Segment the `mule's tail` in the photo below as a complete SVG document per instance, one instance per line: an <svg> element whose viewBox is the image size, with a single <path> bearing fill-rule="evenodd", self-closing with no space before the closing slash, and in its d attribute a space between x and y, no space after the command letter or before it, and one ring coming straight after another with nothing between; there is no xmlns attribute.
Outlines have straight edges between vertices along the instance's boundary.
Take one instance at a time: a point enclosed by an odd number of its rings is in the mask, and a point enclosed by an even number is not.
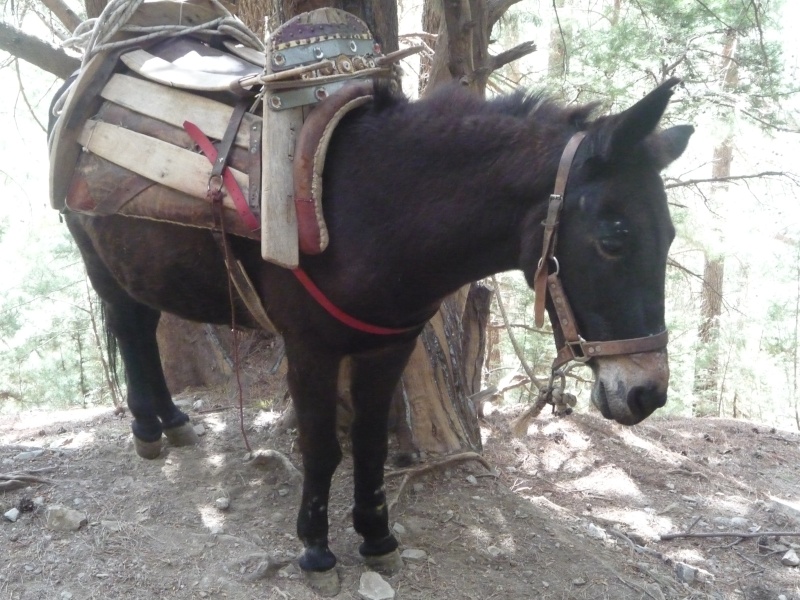
<svg viewBox="0 0 800 600"><path fill-rule="evenodd" d="M117 339L108 326L106 319L106 310L105 303L101 302L100 318L105 335L106 357L105 356L107 385L116 411L119 415L124 412L124 408L121 398L121 388L118 369L118 359L119 355Z"/></svg>

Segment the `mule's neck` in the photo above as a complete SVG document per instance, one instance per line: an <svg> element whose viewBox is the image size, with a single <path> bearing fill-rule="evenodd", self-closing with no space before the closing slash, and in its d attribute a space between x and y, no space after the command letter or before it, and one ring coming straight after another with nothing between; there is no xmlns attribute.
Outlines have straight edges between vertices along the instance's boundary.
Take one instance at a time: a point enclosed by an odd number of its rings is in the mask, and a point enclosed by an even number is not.
<svg viewBox="0 0 800 600"><path fill-rule="evenodd" d="M541 249L541 226L563 143L573 132L564 130L555 135L517 117L483 112L459 114L457 107L445 113L443 105L422 101L345 123L332 144L325 172L325 209L332 242L323 255L309 261L309 267L325 280L321 284L336 291L352 312L385 324L403 313L406 320L428 315L443 298L465 284L495 273L521 267L520 260L527 244Z"/></svg>

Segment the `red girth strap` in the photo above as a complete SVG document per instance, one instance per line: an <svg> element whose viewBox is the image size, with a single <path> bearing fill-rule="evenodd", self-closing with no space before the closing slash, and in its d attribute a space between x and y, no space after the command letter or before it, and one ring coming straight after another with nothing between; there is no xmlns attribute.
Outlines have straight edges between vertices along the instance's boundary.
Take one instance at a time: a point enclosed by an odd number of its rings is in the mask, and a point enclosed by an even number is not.
<svg viewBox="0 0 800 600"><path fill-rule="evenodd" d="M419 326L404 328L388 328L369 324L349 315L341 310L332 303L301 268L292 269L292 272L312 297L332 316L344 324L356 330L371 334L380 335L394 335L408 332L417 329Z"/></svg>

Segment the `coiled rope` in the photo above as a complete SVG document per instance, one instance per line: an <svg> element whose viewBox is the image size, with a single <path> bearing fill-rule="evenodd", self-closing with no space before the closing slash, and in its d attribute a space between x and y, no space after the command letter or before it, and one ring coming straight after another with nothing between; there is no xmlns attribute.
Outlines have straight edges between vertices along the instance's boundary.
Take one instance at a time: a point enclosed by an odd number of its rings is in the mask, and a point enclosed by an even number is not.
<svg viewBox="0 0 800 600"><path fill-rule="evenodd" d="M168 25L141 26L127 25L144 0L111 0L106 6L99 17L84 21L76 28L71 37L62 43L63 47L76 48L83 52L82 67L98 53L114 49L139 46L143 43L150 40L184 35L199 32L211 35L228 36L248 47L263 52L266 48L259 38L217 0L209 0L217 9L222 16L202 24L192 26L180 25ZM124 40L110 41L120 32L134 35Z"/></svg>
<svg viewBox="0 0 800 600"><path fill-rule="evenodd" d="M247 47L261 52L265 52L265 45L252 31L217 0L209 0L222 16L201 24L192 26L169 24L146 26L127 25L129 21L145 0L110 0L98 18L87 19L76 28L71 37L62 42L62 46L79 50L83 54L81 69L85 67L92 58L99 53L115 49L135 48L150 40L180 36L200 32L205 34L230 37ZM53 105L53 114L59 116L68 95L65 90ZM133 36L122 40L110 41L120 32ZM181 2L180 7L182 15L183 6ZM179 21L183 20L179 14Z"/></svg>

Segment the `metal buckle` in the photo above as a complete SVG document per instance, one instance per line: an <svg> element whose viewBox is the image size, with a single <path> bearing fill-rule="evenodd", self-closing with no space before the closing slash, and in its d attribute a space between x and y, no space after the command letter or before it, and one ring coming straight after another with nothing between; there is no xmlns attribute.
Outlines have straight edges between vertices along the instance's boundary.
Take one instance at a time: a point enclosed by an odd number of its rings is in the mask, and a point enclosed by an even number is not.
<svg viewBox="0 0 800 600"><path fill-rule="evenodd" d="M584 350L585 339L579 336L579 340L572 342L566 342L565 346L569 348L573 360L580 363L587 363L593 356L588 356Z"/></svg>

